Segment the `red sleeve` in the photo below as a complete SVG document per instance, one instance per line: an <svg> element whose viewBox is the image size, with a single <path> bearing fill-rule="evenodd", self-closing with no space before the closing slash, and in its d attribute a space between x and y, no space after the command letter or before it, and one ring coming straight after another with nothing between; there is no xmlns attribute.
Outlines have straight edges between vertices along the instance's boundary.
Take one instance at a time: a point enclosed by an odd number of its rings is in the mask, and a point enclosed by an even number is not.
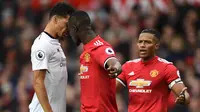
<svg viewBox="0 0 200 112"><path fill-rule="evenodd" d="M105 64L108 60L110 58L114 57L115 59L115 53L113 49L109 46L102 46L98 47L98 48L93 50L92 53L95 58L94 58L96 61L98 63L103 67L105 68Z"/></svg>
<svg viewBox="0 0 200 112"><path fill-rule="evenodd" d="M126 86L127 85L126 80L126 69L127 71L125 64L122 66L122 71L120 75L118 75L117 80L118 81L123 85Z"/></svg>
<svg viewBox="0 0 200 112"><path fill-rule="evenodd" d="M181 81L178 69L174 66L174 65L171 64L167 65L167 66L165 70L165 77L166 81L169 86L170 90L172 86L176 83Z"/></svg>

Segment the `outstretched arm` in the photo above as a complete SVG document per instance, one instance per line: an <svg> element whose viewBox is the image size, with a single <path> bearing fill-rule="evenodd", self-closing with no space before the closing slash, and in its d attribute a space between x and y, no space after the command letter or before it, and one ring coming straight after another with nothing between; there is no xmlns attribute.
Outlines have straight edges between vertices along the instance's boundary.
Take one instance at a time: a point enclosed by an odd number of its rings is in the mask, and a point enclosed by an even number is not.
<svg viewBox="0 0 200 112"><path fill-rule="evenodd" d="M120 63L116 58L112 57L108 59L105 65L105 69L110 73L108 74L110 78L115 78L122 72L122 68Z"/></svg>

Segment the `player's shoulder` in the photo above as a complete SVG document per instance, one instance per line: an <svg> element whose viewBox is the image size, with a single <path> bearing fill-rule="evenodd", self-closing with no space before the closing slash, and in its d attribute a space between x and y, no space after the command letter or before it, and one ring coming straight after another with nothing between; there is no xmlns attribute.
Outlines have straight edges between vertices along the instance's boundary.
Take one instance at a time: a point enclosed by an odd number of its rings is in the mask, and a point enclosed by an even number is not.
<svg viewBox="0 0 200 112"><path fill-rule="evenodd" d="M93 45L96 47L105 46L112 46L110 44L101 37L99 36L98 35L95 39L95 41L93 41Z"/></svg>
<svg viewBox="0 0 200 112"><path fill-rule="evenodd" d="M168 61L165 59L158 57L158 61L161 66L163 65L166 69L176 69L176 68L173 63L173 62Z"/></svg>
<svg viewBox="0 0 200 112"><path fill-rule="evenodd" d="M45 40L45 38L46 34L45 36L42 32L34 41L32 45L31 50L39 50L37 49L47 50L51 48L52 48L52 46L49 42Z"/></svg>
<svg viewBox="0 0 200 112"><path fill-rule="evenodd" d="M93 48L90 52L94 54L99 53L97 54L102 54L106 53L108 55L115 55L115 51L114 50L111 46L103 45L98 47Z"/></svg>
<svg viewBox="0 0 200 112"><path fill-rule="evenodd" d="M159 57L158 56L157 60L160 64L169 65L173 65L173 63L163 58Z"/></svg>
<svg viewBox="0 0 200 112"><path fill-rule="evenodd" d="M100 37L96 37L95 41L93 41L93 45L92 50L93 51L99 52L104 51L108 54L115 54L115 53L111 45Z"/></svg>
<svg viewBox="0 0 200 112"><path fill-rule="evenodd" d="M141 60L141 58L137 58L137 59L130 60L125 63L126 64L138 64Z"/></svg>
<svg viewBox="0 0 200 112"><path fill-rule="evenodd" d="M130 60L125 62L122 66L123 70L125 71L129 70L127 71L131 70L136 67L140 66L141 58L137 58L137 59Z"/></svg>

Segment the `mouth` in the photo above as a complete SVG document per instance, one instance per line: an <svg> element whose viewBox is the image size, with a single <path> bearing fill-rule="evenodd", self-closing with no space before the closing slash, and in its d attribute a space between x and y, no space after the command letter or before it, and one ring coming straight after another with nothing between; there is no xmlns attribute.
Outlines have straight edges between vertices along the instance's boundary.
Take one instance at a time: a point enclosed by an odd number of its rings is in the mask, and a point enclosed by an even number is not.
<svg viewBox="0 0 200 112"><path fill-rule="evenodd" d="M142 49L138 51L140 52L139 53L143 55L143 54L147 54L147 50Z"/></svg>

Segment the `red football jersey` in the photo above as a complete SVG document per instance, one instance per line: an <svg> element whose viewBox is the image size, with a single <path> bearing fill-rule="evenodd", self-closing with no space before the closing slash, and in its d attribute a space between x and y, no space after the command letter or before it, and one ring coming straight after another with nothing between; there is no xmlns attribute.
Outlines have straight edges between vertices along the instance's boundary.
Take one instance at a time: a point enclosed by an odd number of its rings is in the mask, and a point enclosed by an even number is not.
<svg viewBox="0 0 200 112"><path fill-rule="evenodd" d="M81 63L79 77L80 75L81 93L81 112L117 112L117 107L116 100L115 95L116 97L116 80L114 79L109 78L108 73L105 69L105 63L106 63L108 59L115 58L115 54L111 46L111 45L104 41L101 37L98 36L84 46L84 52L81 54L80 59L80 65Z"/></svg>
<svg viewBox="0 0 200 112"><path fill-rule="evenodd" d="M156 56L153 59L147 62L142 62L142 60L140 59L134 59L136 60L126 62L123 66L122 69L123 72L118 76L117 80L123 84L123 85L128 87L129 95L129 102L128 111L131 112L167 112L168 103L168 99L170 92L171 87L175 84L175 81L180 81L179 72L175 66L170 62Z"/></svg>

